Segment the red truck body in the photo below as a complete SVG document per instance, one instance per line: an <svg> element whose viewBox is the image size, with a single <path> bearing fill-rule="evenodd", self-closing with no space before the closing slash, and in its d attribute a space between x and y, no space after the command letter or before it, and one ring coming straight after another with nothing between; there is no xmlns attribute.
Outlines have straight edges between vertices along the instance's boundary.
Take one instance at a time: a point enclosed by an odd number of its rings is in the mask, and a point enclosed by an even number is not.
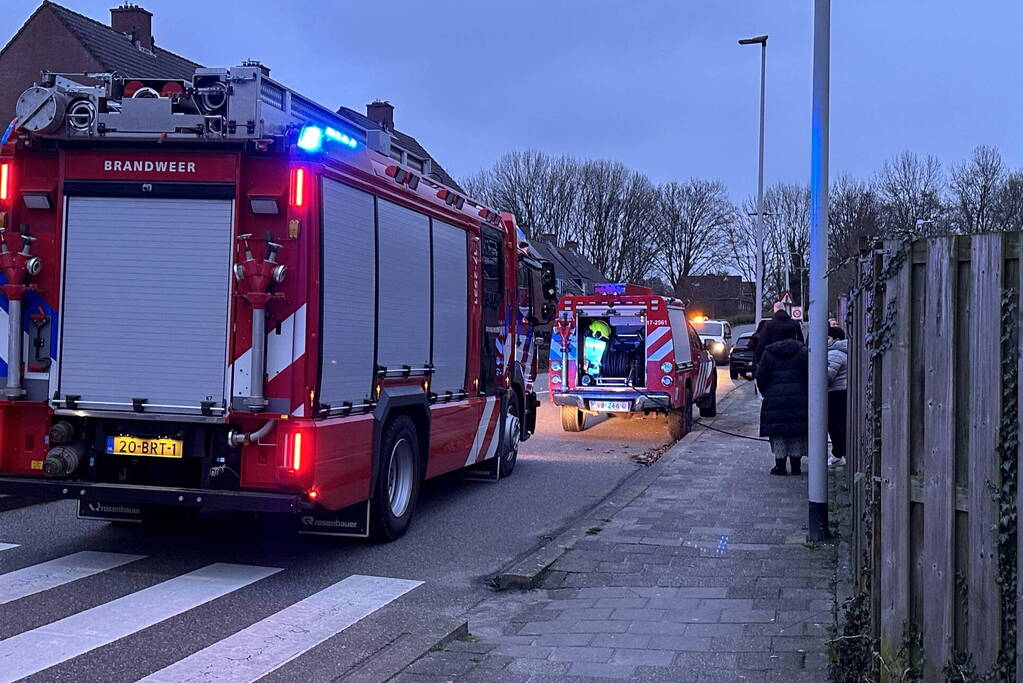
<svg viewBox="0 0 1023 683"><path fill-rule="evenodd" d="M49 94L25 91L36 119L53 101L72 112L91 107L91 128L69 115L62 123L23 121L0 150L0 219L4 228L2 317L4 400L0 401L0 493L77 499L81 516L133 520L170 508L241 510L294 514L302 531L395 537L405 532L421 480L470 466L494 477L511 473L519 438L528 438L535 424L533 325L542 306L541 263L529 258L512 215L499 214L382 152L381 131L356 129L249 67L197 72L195 82L153 92L139 105L137 82L111 78L106 94L50 82Z"/></svg>
<svg viewBox="0 0 1023 683"><path fill-rule="evenodd" d="M583 429L586 414L663 413L668 416L670 433L678 439L692 428L694 406L699 406L703 416L716 414L716 373L714 361L685 317L685 309L680 301L656 295L648 288L622 284L597 285L597 294L562 297L559 303L550 350L550 401L561 407L563 427L569 432Z"/></svg>

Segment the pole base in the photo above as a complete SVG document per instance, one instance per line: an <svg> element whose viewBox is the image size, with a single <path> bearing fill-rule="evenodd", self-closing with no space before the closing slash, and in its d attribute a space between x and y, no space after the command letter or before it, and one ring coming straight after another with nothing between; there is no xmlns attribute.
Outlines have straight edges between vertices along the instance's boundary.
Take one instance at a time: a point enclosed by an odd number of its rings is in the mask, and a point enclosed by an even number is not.
<svg viewBox="0 0 1023 683"><path fill-rule="evenodd" d="M266 409L268 402L266 398L260 397L249 397L244 400L245 405L251 412L260 412Z"/></svg>
<svg viewBox="0 0 1023 683"><path fill-rule="evenodd" d="M6 387L3 393L6 398L10 400L16 400L24 398L26 394L26 390L21 387Z"/></svg>
<svg viewBox="0 0 1023 683"><path fill-rule="evenodd" d="M811 502L809 504L809 512L808 541L813 542L827 541L832 539L829 528L828 515L828 503Z"/></svg>

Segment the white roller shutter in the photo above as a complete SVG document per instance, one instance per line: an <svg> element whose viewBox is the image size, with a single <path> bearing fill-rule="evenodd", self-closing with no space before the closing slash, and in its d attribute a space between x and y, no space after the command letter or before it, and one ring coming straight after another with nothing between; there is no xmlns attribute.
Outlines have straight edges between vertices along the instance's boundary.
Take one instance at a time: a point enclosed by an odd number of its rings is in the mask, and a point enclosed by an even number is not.
<svg viewBox="0 0 1023 683"><path fill-rule="evenodd" d="M361 403L371 394L374 366L373 362L375 261L374 199L371 195L334 181L323 179L323 289L321 402L337 406L346 401L355 404Z"/></svg>
<svg viewBox="0 0 1023 683"><path fill-rule="evenodd" d="M147 412L198 413L201 401L211 401L219 408L224 408L232 237L232 200L213 200L74 197L68 199L62 317L59 391L61 396L78 395L81 408L131 411L133 398L146 398Z"/></svg>
<svg viewBox="0 0 1023 683"><path fill-rule="evenodd" d="M395 371L405 365L421 369L430 359L430 313L431 291L429 231L429 219L424 215L384 200L378 200L379 270L378 364Z"/></svg>
<svg viewBox="0 0 1023 683"><path fill-rule="evenodd" d="M467 237L465 231L457 227L433 220L433 285L434 289L433 360L435 369L431 384L433 393L441 394L448 391L456 392L465 388L468 319L467 306L468 275L467 268Z"/></svg>

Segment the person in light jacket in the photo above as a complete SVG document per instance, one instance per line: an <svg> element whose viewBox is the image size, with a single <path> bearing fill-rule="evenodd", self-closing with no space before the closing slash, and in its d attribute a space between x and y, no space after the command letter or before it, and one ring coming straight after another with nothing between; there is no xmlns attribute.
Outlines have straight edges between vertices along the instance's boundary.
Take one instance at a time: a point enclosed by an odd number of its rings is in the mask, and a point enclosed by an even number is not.
<svg viewBox="0 0 1023 683"><path fill-rule="evenodd" d="M776 463L770 473L776 475L786 475L786 460L789 464L791 474L801 475L801 459L807 452L808 409L807 405L808 383L808 354L806 346L796 337L796 326L786 326L777 332L784 336L765 347L756 371L756 384L763 397L760 418L760 436L768 436Z"/></svg>
<svg viewBox="0 0 1023 683"><path fill-rule="evenodd" d="M846 465L846 417L848 373L848 341L843 329L833 325L828 332L828 430L832 445L832 453L829 457L829 466L833 467Z"/></svg>

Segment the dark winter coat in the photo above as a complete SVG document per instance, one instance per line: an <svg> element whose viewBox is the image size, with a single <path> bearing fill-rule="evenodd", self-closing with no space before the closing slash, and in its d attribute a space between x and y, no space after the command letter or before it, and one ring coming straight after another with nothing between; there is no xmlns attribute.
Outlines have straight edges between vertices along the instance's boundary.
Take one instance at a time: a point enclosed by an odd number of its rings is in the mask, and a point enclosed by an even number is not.
<svg viewBox="0 0 1023 683"><path fill-rule="evenodd" d="M767 321L756 334L755 359L759 363L767 347L776 342L786 339L796 339L800 342L804 342L804 338L800 324L794 320L785 310L779 310L774 313L771 320Z"/></svg>
<svg viewBox="0 0 1023 683"><path fill-rule="evenodd" d="M803 436L807 434L808 416L807 399L808 389L808 352L804 344L794 339L788 339L768 345L765 349L756 373L757 386L763 396L760 419L760 436L775 437Z"/></svg>

